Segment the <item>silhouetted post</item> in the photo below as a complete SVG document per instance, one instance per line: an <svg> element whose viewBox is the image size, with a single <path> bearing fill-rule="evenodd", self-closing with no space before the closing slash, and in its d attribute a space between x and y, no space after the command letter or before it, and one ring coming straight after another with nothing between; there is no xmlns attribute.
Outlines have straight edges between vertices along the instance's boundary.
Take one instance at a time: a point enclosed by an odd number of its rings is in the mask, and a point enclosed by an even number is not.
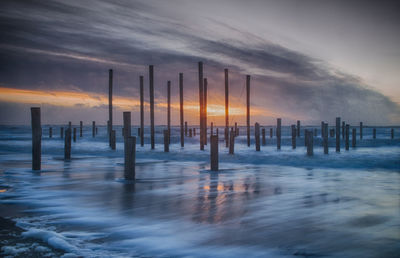
<svg viewBox="0 0 400 258"><path fill-rule="evenodd" d="M324 123L325 122L321 121L321 138L322 140L325 134L324 133Z"/></svg>
<svg viewBox="0 0 400 258"><path fill-rule="evenodd" d="M346 124L344 120L342 123L342 138L345 139L345 128Z"/></svg>
<svg viewBox="0 0 400 258"><path fill-rule="evenodd" d="M72 125L71 121L69 121L68 126L72 131Z"/></svg>
<svg viewBox="0 0 400 258"><path fill-rule="evenodd" d="M273 138L273 128L270 128L270 138Z"/></svg>
<svg viewBox="0 0 400 258"><path fill-rule="evenodd" d="M394 139L394 128L392 128L391 131L391 139Z"/></svg>
<svg viewBox="0 0 400 258"><path fill-rule="evenodd" d="M74 126L73 131L73 142L76 142L76 129Z"/></svg>
<svg viewBox="0 0 400 258"><path fill-rule="evenodd" d="M185 136L189 135L188 134L188 126L186 120L185 122Z"/></svg>
<svg viewBox="0 0 400 258"><path fill-rule="evenodd" d="M235 122L235 130L234 128L235 132L235 136L238 136L238 131L237 122Z"/></svg>
<svg viewBox="0 0 400 258"><path fill-rule="evenodd" d="M200 129L200 150L204 150L203 133L204 114L203 105L204 105L203 101L204 96L203 89L204 91L203 82L203 64L202 62L198 62L198 70L199 90L199 104L200 108L199 109Z"/></svg>
<svg viewBox="0 0 400 258"><path fill-rule="evenodd" d="M140 83L140 143L143 148L144 145L144 77L142 76L139 77Z"/></svg>
<svg viewBox="0 0 400 258"><path fill-rule="evenodd" d="M229 128L225 127L224 130L224 137L226 145L225 147L228 147L229 145Z"/></svg>
<svg viewBox="0 0 400 258"><path fill-rule="evenodd" d="M189 132L189 137L192 137L192 129L190 127Z"/></svg>
<svg viewBox="0 0 400 258"><path fill-rule="evenodd" d="M297 120L297 137L300 137L300 120Z"/></svg>
<svg viewBox="0 0 400 258"><path fill-rule="evenodd" d="M213 135L213 122L211 122L211 135Z"/></svg>
<svg viewBox="0 0 400 258"><path fill-rule="evenodd" d="M246 112L246 116L247 134L247 142L248 148L250 145L250 75L246 75L246 105L247 107Z"/></svg>
<svg viewBox="0 0 400 258"><path fill-rule="evenodd" d="M256 151L260 151L260 128L259 123L255 123L255 139Z"/></svg>
<svg viewBox="0 0 400 258"><path fill-rule="evenodd" d="M179 83L180 101L180 137L181 147L184 147L184 118L183 101L183 73L179 73Z"/></svg>
<svg viewBox="0 0 400 258"><path fill-rule="evenodd" d="M92 121L92 136L94 139L96 132L95 121Z"/></svg>
<svg viewBox="0 0 400 258"><path fill-rule="evenodd" d="M65 137L64 154L64 159L66 160L70 160L71 158L71 128L68 127L65 131Z"/></svg>
<svg viewBox="0 0 400 258"><path fill-rule="evenodd" d="M265 146L266 144L265 132L265 128L262 128L262 145Z"/></svg>
<svg viewBox="0 0 400 258"><path fill-rule="evenodd" d="M124 153L125 151L124 172L124 176L126 180L135 180L135 164L136 144L136 137L135 137L130 136L125 138L125 145Z"/></svg>
<svg viewBox="0 0 400 258"><path fill-rule="evenodd" d="M349 133L350 127L349 129L349 124L346 124L345 129L345 149L348 150L349 150Z"/></svg>
<svg viewBox="0 0 400 258"><path fill-rule="evenodd" d="M63 139L64 137L64 129L62 126L60 129L60 138Z"/></svg>
<svg viewBox="0 0 400 258"><path fill-rule="evenodd" d="M277 138L277 149L280 150L281 148L281 118L278 118L277 121L277 132L276 130Z"/></svg>
<svg viewBox="0 0 400 258"><path fill-rule="evenodd" d="M80 121L80 137L84 136L83 135L83 123L84 122Z"/></svg>
<svg viewBox="0 0 400 258"><path fill-rule="evenodd" d="M335 129L330 129L330 137L334 137L335 135Z"/></svg>
<svg viewBox="0 0 400 258"><path fill-rule="evenodd" d="M313 133L310 129L310 131L307 130L307 136L306 134L307 142L307 155L309 156L313 156Z"/></svg>
<svg viewBox="0 0 400 258"><path fill-rule="evenodd" d="M219 167L218 156L218 135L214 135L210 136L210 155L211 171L218 171Z"/></svg>
<svg viewBox="0 0 400 258"><path fill-rule="evenodd" d="M207 145L207 111L207 86L208 88L207 78L204 78L204 98L203 116L204 116L203 123L203 139L204 145Z"/></svg>
<svg viewBox="0 0 400 258"><path fill-rule="evenodd" d="M168 143L170 143L170 137L171 127L170 129L171 123L171 83L169 80L167 83L167 121L168 139Z"/></svg>
<svg viewBox="0 0 400 258"><path fill-rule="evenodd" d="M376 128L373 128L373 139L376 139Z"/></svg>
<svg viewBox="0 0 400 258"><path fill-rule="evenodd" d="M233 128L231 128L230 135L229 153L230 154L234 154L234 145L235 137L235 133Z"/></svg>
<svg viewBox="0 0 400 258"><path fill-rule="evenodd" d="M193 128L193 135L195 138L196 134L196 128Z"/></svg>
<svg viewBox="0 0 400 258"><path fill-rule="evenodd" d="M307 147L308 143L308 130L306 129L304 129L304 139L305 147Z"/></svg>
<svg viewBox="0 0 400 258"><path fill-rule="evenodd" d="M111 149L114 150L116 149L116 132L115 130L111 130L111 135L110 133L111 139Z"/></svg>
<svg viewBox="0 0 400 258"><path fill-rule="evenodd" d="M49 138L52 138L52 127L50 127L49 130Z"/></svg>
<svg viewBox="0 0 400 258"><path fill-rule="evenodd" d="M328 150L329 152L328 147L328 123L324 123L324 131L323 140L324 154L328 154Z"/></svg>
<svg viewBox="0 0 400 258"><path fill-rule="evenodd" d="M216 135L218 136L219 135L218 128L216 128Z"/></svg>
<svg viewBox="0 0 400 258"><path fill-rule="evenodd" d="M163 132L164 136L164 152L169 152L169 138L168 134L169 134L168 130L164 130Z"/></svg>
<svg viewBox="0 0 400 258"><path fill-rule="evenodd" d="M113 128L113 124L112 109L112 103L113 85L113 70L111 69L109 69L109 119L108 128L109 144L110 148L112 143L111 140L111 132Z"/></svg>
<svg viewBox="0 0 400 258"><path fill-rule="evenodd" d="M340 152L340 117L336 117L336 152Z"/></svg>
<svg viewBox="0 0 400 258"><path fill-rule="evenodd" d="M41 139L42 135L41 120L41 116L40 107L31 107L31 117L32 139L32 170L40 170L41 168Z"/></svg>
<svg viewBox="0 0 400 258"><path fill-rule="evenodd" d="M123 132L125 142L126 138L131 136L131 112L123 112L123 126L124 134Z"/></svg>
<svg viewBox="0 0 400 258"><path fill-rule="evenodd" d="M225 79L225 126L226 130L225 131L225 135L226 147L228 147L228 141L229 123L229 86L228 73L228 69L224 69Z"/></svg>
<svg viewBox="0 0 400 258"><path fill-rule="evenodd" d="M151 130L151 149L154 149L155 147L155 136L154 117L154 82L153 65L150 65L149 68L149 82L150 100L150 112Z"/></svg>
<svg viewBox="0 0 400 258"><path fill-rule="evenodd" d="M352 130L352 148L355 148L356 146L356 130L354 127Z"/></svg>
<svg viewBox="0 0 400 258"><path fill-rule="evenodd" d="M363 122L360 122L360 141L363 137Z"/></svg>
<svg viewBox="0 0 400 258"><path fill-rule="evenodd" d="M292 145L292 149L296 149L296 125L291 125L291 129Z"/></svg>

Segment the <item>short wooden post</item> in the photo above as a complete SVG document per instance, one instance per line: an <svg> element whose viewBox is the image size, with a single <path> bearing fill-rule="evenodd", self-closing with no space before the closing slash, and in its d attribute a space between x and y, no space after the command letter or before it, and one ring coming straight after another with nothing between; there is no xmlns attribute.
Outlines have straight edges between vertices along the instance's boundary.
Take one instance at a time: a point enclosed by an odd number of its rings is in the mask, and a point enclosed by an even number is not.
<svg viewBox="0 0 400 258"><path fill-rule="evenodd" d="M230 133L230 139L229 150L229 154L233 154L232 155L234 154L234 150L235 134L236 134L232 126Z"/></svg>
<svg viewBox="0 0 400 258"><path fill-rule="evenodd" d="M304 129L304 139L305 147L309 146L308 145L308 130L306 129Z"/></svg>
<svg viewBox="0 0 400 258"><path fill-rule="evenodd" d="M265 146L266 144L265 129L266 128L262 128L262 145Z"/></svg>
<svg viewBox="0 0 400 258"><path fill-rule="evenodd" d="M355 148L356 146L356 130L354 127L352 130L352 148Z"/></svg>
<svg viewBox="0 0 400 258"><path fill-rule="evenodd" d="M62 126L60 129L60 138L63 139L64 137L64 129Z"/></svg>
<svg viewBox="0 0 400 258"><path fill-rule="evenodd" d="M169 152L169 132L168 130L164 130L163 132L164 136L164 152Z"/></svg>
<svg viewBox="0 0 400 258"><path fill-rule="evenodd" d="M143 148L144 145L144 78L143 76L139 76L140 90L140 138L140 143Z"/></svg>
<svg viewBox="0 0 400 258"><path fill-rule="evenodd" d="M335 129L330 129L330 136L332 139L335 135Z"/></svg>
<svg viewBox="0 0 400 258"><path fill-rule="evenodd" d="M340 117L336 117L336 152L340 152Z"/></svg>
<svg viewBox="0 0 400 258"><path fill-rule="evenodd" d="M50 127L49 130L49 138L52 138L52 127Z"/></svg>
<svg viewBox="0 0 400 258"><path fill-rule="evenodd" d="M346 128L345 130L346 124L344 120L342 123L342 138L345 139L345 132Z"/></svg>
<svg viewBox="0 0 400 258"><path fill-rule="evenodd" d="M124 134L123 132L124 138L125 141L126 137L131 137L131 112L126 111L124 112L123 113L123 126Z"/></svg>
<svg viewBox="0 0 400 258"><path fill-rule="evenodd" d="M65 131L64 151L64 160L70 160L71 158L71 128L68 127Z"/></svg>
<svg viewBox="0 0 400 258"><path fill-rule="evenodd" d="M291 125L291 129L292 145L292 149L296 149L296 125L292 124L294 125Z"/></svg>
<svg viewBox="0 0 400 258"><path fill-rule="evenodd" d="M110 134L111 140L111 149L114 150L116 149L116 132L115 130L111 130L111 136Z"/></svg>
<svg viewBox="0 0 400 258"><path fill-rule="evenodd" d="M297 137L300 137L300 120L297 120Z"/></svg>
<svg viewBox="0 0 400 258"><path fill-rule="evenodd" d="M322 140L325 134L324 133L324 123L325 122L321 121L321 138Z"/></svg>
<svg viewBox="0 0 400 258"><path fill-rule="evenodd" d="M31 117L32 139L32 170L40 170L41 168L41 141L42 135L41 120L41 116L40 107L31 107Z"/></svg>
<svg viewBox="0 0 400 258"><path fill-rule="evenodd" d="M68 126L72 131L72 125L71 121L69 121Z"/></svg>
<svg viewBox="0 0 400 258"><path fill-rule="evenodd" d="M260 127L259 123L255 123L255 141L256 151L260 151Z"/></svg>
<svg viewBox="0 0 400 258"><path fill-rule="evenodd" d="M328 148L328 123L324 123L324 131L323 140L324 154L328 154L329 149Z"/></svg>
<svg viewBox="0 0 400 258"><path fill-rule="evenodd" d="M360 122L360 130L359 128L360 132L360 141L363 137L363 122Z"/></svg>
<svg viewBox="0 0 400 258"><path fill-rule="evenodd" d="M214 135L210 136L210 155L211 171L218 171L219 167L218 154L218 135Z"/></svg>
<svg viewBox="0 0 400 258"><path fill-rule="evenodd" d="M190 127L189 132L189 137L192 137L192 129Z"/></svg>
<svg viewBox="0 0 400 258"><path fill-rule="evenodd" d="M73 142L76 142L76 129L74 126L73 131Z"/></svg>
<svg viewBox="0 0 400 258"><path fill-rule="evenodd" d="M124 169L124 176L126 180L135 180L135 165L136 145L136 137L129 136L125 138L124 150L125 154Z"/></svg>
<svg viewBox="0 0 400 258"><path fill-rule="evenodd" d="M350 127L349 129L349 124L346 124L345 129L345 149L348 150L349 150L349 133Z"/></svg>
<svg viewBox="0 0 400 258"><path fill-rule="evenodd" d="M83 135L83 121L80 121L80 137L84 136Z"/></svg>
<svg viewBox="0 0 400 258"><path fill-rule="evenodd" d="M305 137L309 138L307 140L307 155L309 156L313 156L313 134L312 130L308 131L307 132L307 136Z"/></svg>
<svg viewBox="0 0 400 258"><path fill-rule="evenodd" d="M376 128L373 128L373 139L376 139Z"/></svg>
<svg viewBox="0 0 400 258"><path fill-rule="evenodd" d="M273 138L273 128L270 128L270 138Z"/></svg>
<svg viewBox="0 0 400 258"><path fill-rule="evenodd" d="M196 128L193 128L193 136L196 137Z"/></svg>
<svg viewBox="0 0 400 258"><path fill-rule="evenodd" d="M96 130L95 121L92 121L92 137L94 138L97 133L96 134Z"/></svg>
<svg viewBox="0 0 400 258"><path fill-rule="evenodd" d="M181 147L184 147L184 111L183 106L184 108L183 95L183 73L179 73L179 87L180 105L180 137Z"/></svg>
<svg viewBox="0 0 400 258"><path fill-rule="evenodd" d="M188 134L188 126L186 120L185 122L185 136L189 135Z"/></svg>
<svg viewBox="0 0 400 258"><path fill-rule="evenodd" d="M278 118L277 121L277 149L280 150L281 148L281 118Z"/></svg>
<svg viewBox="0 0 400 258"><path fill-rule="evenodd" d="M394 128L391 128L391 139L394 139Z"/></svg>

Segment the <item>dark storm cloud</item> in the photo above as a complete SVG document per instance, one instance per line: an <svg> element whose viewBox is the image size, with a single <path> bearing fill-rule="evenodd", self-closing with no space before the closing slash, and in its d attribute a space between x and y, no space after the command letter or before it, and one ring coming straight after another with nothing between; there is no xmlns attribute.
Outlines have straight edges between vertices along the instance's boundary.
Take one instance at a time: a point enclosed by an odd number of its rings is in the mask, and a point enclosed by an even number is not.
<svg viewBox="0 0 400 258"><path fill-rule="evenodd" d="M308 56L262 40L246 32L235 31L242 38L230 40L206 36L187 25L164 17L151 5L136 1L115 1L111 3L104 1L2 1L0 15L0 85L18 88L76 90L105 93L107 84L108 68L115 68L115 94L137 96L138 82L138 74L147 75L147 64L156 65L156 96L161 97L165 96L164 82L171 79L176 86L179 71L185 73L185 90L189 99L196 100L197 79L196 74L197 61L203 60L205 64L205 74L209 79L210 91L222 93L223 78L222 69L226 67L230 68L230 79L232 90L232 99L236 100L243 91L244 74L254 74L252 81L253 99L254 105L272 110L276 113L282 113L288 117L305 117L312 122L340 115L347 120L357 121L362 120L377 123L385 123L390 121L391 117L399 114L399 107L387 97L366 87L360 79L336 71L321 61ZM228 26L218 24L226 30L234 30ZM172 91L176 98L177 91Z"/></svg>

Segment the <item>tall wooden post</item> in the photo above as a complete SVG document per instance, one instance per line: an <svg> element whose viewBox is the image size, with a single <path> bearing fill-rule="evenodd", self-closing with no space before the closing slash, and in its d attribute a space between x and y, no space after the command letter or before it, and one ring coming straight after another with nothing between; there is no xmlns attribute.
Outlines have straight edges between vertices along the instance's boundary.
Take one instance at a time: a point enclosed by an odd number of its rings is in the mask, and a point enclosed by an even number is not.
<svg viewBox="0 0 400 258"><path fill-rule="evenodd" d="M96 133L95 129L96 129L95 125L95 121L92 121L92 137L94 138Z"/></svg>
<svg viewBox="0 0 400 258"><path fill-rule="evenodd" d="M153 65L150 65L149 68L149 82L150 100L150 113L151 131L151 149L154 149L155 147L155 136L154 117L154 78L153 69L154 69Z"/></svg>
<svg viewBox="0 0 400 258"><path fill-rule="evenodd" d="M62 126L60 129L60 138L63 139L64 137L64 129Z"/></svg>
<svg viewBox="0 0 400 258"><path fill-rule="evenodd" d="M74 126L73 131L73 142L76 142L76 129Z"/></svg>
<svg viewBox="0 0 400 258"><path fill-rule="evenodd" d="M225 126L226 130L225 131L225 135L226 147L228 147L229 143L228 139L229 125L229 84L228 73L228 69L224 69L225 79Z"/></svg>
<svg viewBox="0 0 400 258"><path fill-rule="evenodd" d="M40 107L31 107L31 117L32 139L32 170L40 170L41 168L41 141L42 135L41 120L41 116Z"/></svg>
<svg viewBox="0 0 400 258"><path fill-rule="evenodd" d="M204 94L203 77L203 64L202 62L198 62L198 69L199 89L199 105L200 107L199 112L200 132L200 150L204 150L203 133L203 121L204 123L203 117L204 113L203 108L204 103L203 102L204 98Z"/></svg>
<svg viewBox="0 0 400 258"><path fill-rule="evenodd" d="M340 117L336 117L336 152L340 152Z"/></svg>
<svg viewBox="0 0 400 258"><path fill-rule="evenodd" d="M71 128L68 127L65 131L65 135L64 150L64 159L66 160L70 160L71 158Z"/></svg>
<svg viewBox="0 0 400 258"><path fill-rule="evenodd" d="M352 148L355 148L356 146L356 130L354 127L352 130Z"/></svg>
<svg viewBox="0 0 400 258"><path fill-rule="evenodd" d="M300 120L297 120L297 137L300 137Z"/></svg>
<svg viewBox="0 0 400 258"><path fill-rule="evenodd" d="M212 135L210 138L210 155L211 171L218 171L219 167L218 156L218 135Z"/></svg>
<svg viewBox="0 0 400 258"><path fill-rule="evenodd" d="M259 123L255 123L255 141L256 151L260 151L260 128Z"/></svg>
<svg viewBox="0 0 400 258"><path fill-rule="evenodd" d="M265 146L266 144L265 132L265 128L262 128L262 145Z"/></svg>
<svg viewBox="0 0 400 258"><path fill-rule="evenodd" d="M329 149L328 148L328 123L324 123L324 131L323 140L324 154L328 154Z"/></svg>
<svg viewBox="0 0 400 258"><path fill-rule="evenodd" d="M183 101L183 73L179 73L179 81L180 107L180 137L181 147L184 147L184 118Z"/></svg>
<svg viewBox="0 0 400 258"><path fill-rule="evenodd" d="M238 136L238 129L237 122L235 122L235 130L234 128L235 132L235 136Z"/></svg>
<svg viewBox="0 0 400 258"><path fill-rule="evenodd" d="M204 78L204 86L203 84L204 89L204 93L203 104L204 104L203 111L203 141L204 145L207 145L207 110L207 89L208 85L207 78Z"/></svg>
<svg viewBox="0 0 400 258"><path fill-rule="evenodd" d="M247 145L249 148L250 144L250 75L246 75L246 107L247 105L246 112L246 116L247 134Z"/></svg>
<svg viewBox="0 0 400 258"><path fill-rule="evenodd" d="M52 138L52 127L50 127L49 130L49 138Z"/></svg>
<svg viewBox="0 0 400 258"><path fill-rule="evenodd" d="M140 83L140 143L143 148L144 145L144 77L142 76L139 77Z"/></svg>
<svg viewBox="0 0 400 258"><path fill-rule="evenodd" d="M373 128L373 139L376 139L376 128Z"/></svg>
<svg viewBox="0 0 400 258"><path fill-rule="evenodd" d="M163 132L164 138L164 152L169 152L169 132L168 130L164 130Z"/></svg>
<svg viewBox="0 0 400 258"><path fill-rule="evenodd" d="M277 134L277 149L280 150L281 148L281 118L278 118L277 121L277 132L276 130Z"/></svg>
<svg viewBox="0 0 400 258"><path fill-rule="evenodd" d="M309 156L313 156L313 133L311 129L309 132L308 130L306 134L307 142L307 155Z"/></svg>
<svg viewBox="0 0 400 258"><path fill-rule="evenodd" d="M360 130L359 128L360 132L360 141L363 137L363 122L360 122Z"/></svg>
<svg viewBox="0 0 400 258"><path fill-rule="evenodd" d="M109 119L108 130L109 144L111 148L111 131L113 127L112 107L112 103L113 85L113 70L111 69L109 69Z"/></svg>
<svg viewBox="0 0 400 258"><path fill-rule="evenodd" d="M168 139L168 144L170 143L171 127L171 83L169 80L167 83L167 121Z"/></svg>
<svg viewBox="0 0 400 258"><path fill-rule="evenodd" d="M296 127L295 125L291 125L291 129L292 145L292 149L296 149Z"/></svg>
<svg viewBox="0 0 400 258"><path fill-rule="evenodd" d="M349 124L346 124L345 127L345 149L348 150L349 150L349 133L350 127L349 129Z"/></svg>
<svg viewBox="0 0 400 258"><path fill-rule="evenodd" d="M80 137L84 136L83 135L83 123L84 122L80 121Z"/></svg>
<svg viewBox="0 0 400 258"><path fill-rule="evenodd" d="M230 135L229 151L230 152L228 153L233 155L234 153L234 145L235 137L235 133L233 128L231 128Z"/></svg>
<svg viewBox="0 0 400 258"><path fill-rule="evenodd" d="M136 137L135 137L130 136L125 138L125 146L124 150L125 154L124 167L124 176L126 180L135 180L135 165L136 145Z"/></svg>
<svg viewBox="0 0 400 258"><path fill-rule="evenodd" d="M111 141L111 148L112 150L116 150L116 132L113 128L113 130L111 130L111 135L110 133Z"/></svg>

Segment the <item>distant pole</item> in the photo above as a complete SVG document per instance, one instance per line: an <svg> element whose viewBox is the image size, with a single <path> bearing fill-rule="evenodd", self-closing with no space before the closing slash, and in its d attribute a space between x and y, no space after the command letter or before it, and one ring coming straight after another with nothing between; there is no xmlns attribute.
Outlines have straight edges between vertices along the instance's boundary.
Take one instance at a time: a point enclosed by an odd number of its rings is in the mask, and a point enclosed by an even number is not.
<svg viewBox="0 0 400 258"><path fill-rule="evenodd" d="M292 149L296 149L296 125L292 124L294 125L291 125L291 129L292 143Z"/></svg>
<svg viewBox="0 0 400 258"><path fill-rule="evenodd" d="M306 129L304 129L304 137L305 147L309 146L308 145L308 130Z"/></svg>
<svg viewBox="0 0 400 258"><path fill-rule="evenodd" d="M211 130L210 135L213 135L213 122L211 122Z"/></svg>
<svg viewBox="0 0 400 258"><path fill-rule="evenodd" d="M312 130L308 131L307 132L307 136L306 134L307 140L307 155L309 156L313 156L313 134Z"/></svg>
<svg viewBox="0 0 400 258"><path fill-rule="evenodd" d="M376 128L373 128L373 139L376 139Z"/></svg>
<svg viewBox="0 0 400 258"><path fill-rule="evenodd" d="M151 149L154 149L155 147L155 136L154 117L154 76L153 71L154 73L154 69L153 65L150 65L149 68L149 82L150 100L150 112L151 130Z"/></svg>
<svg viewBox="0 0 400 258"><path fill-rule="evenodd" d="M345 127L345 149L348 150L349 150L349 131L350 130L349 126L350 128L349 124L346 124Z"/></svg>
<svg viewBox="0 0 400 258"><path fill-rule="evenodd" d="M276 130L277 134L277 149L280 150L281 148L281 118L278 118L277 121L277 132Z"/></svg>
<svg viewBox="0 0 400 258"><path fill-rule="evenodd" d="M60 129L60 138L63 139L64 137L64 129L62 126Z"/></svg>
<svg viewBox="0 0 400 258"><path fill-rule="evenodd" d="M190 127L189 132L189 136L191 139L192 135L192 129Z"/></svg>
<svg viewBox="0 0 400 258"><path fill-rule="evenodd" d="M31 117L32 139L32 170L40 170L41 168L41 141L42 135L41 120L41 116L40 107L31 107Z"/></svg>
<svg viewBox="0 0 400 258"><path fill-rule="evenodd" d="M94 139L96 132L95 127L96 129L95 125L95 121L92 121L92 136Z"/></svg>
<svg viewBox="0 0 400 258"><path fill-rule="evenodd" d="M336 152L340 152L340 117L336 117Z"/></svg>
<svg viewBox="0 0 400 258"><path fill-rule="evenodd" d="M356 130L354 127L352 130L352 148L355 148L356 146Z"/></svg>
<svg viewBox="0 0 400 258"><path fill-rule="evenodd" d="M72 125L71 121L69 121L68 126L72 131Z"/></svg>
<svg viewBox="0 0 400 258"><path fill-rule="evenodd" d="M143 148L144 145L144 77L142 76L139 77L140 83L140 143Z"/></svg>
<svg viewBox="0 0 400 258"><path fill-rule="evenodd" d="M321 121L321 139L323 139L324 135L324 121Z"/></svg>
<svg viewBox="0 0 400 258"><path fill-rule="evenodd" d="M330 137L334 137L335 135L335 129L330 129Z"/></svg>
<svg viewBox="0 0 400 258"><path fill-rule="evenodd" d="M200 130L200 150L204 150L203 133L203 121L204 123L203 117L204 113L203 108L204 93L203 92L204 88L203 83L203 64L202 62L198 62L198 70L199 88L199 107L200 105L199 112Z"/></svg>
<svg viewBox="0 0 400 258"><path fill-rule="evenodd" d="M73 142L76 142L76 129L74 126L73 131Z"/></svg>
<svg viewBox="0 0 400 258"><path fill-rule="evenodd" d="M259 123L255 123L255 139L256 151L260 151L260 128Z"/></svg>
<svg viewBox="0 0 400 258"><path fill-rule="evenodd" d="M206 146L207 144L207 109L207 89L208 85L207 78L204 78L204 98L203 105L204 103L203 112L203 117L204 115L203 124L203 131L204 129L203 136L203 141Z"/></svg>
<svg viewBox="0 0 400 258"><path fill-rule="evenodd" d="M184 147L184 120L183 97L183 73L179 73L179 83L180 101L180 137L181 147Z"/></svg>
<svg viewBox="0 0 400 258"><path fill-rule="evenodd" d="M66 160L70 160L71 158L71 128L68 127L65 132L64 152L64 159Z"/></svg>
<svg viewBox="0 0 400 258"><path fill-rule="evenodd" d="M297 137L300 137L300 120L297 120Z"/></svg>
<svg viewBox="0 0 400 258"><path fill-rule="evenodd" d="M167 121L168 139L168 143L170 143L171 127L171 83L169 80L167 83Z"/></svg>
<svg viewBox="0 0 400 258"><path fill-rule="evenodd" d="M225 131L225 136L226 146L227 148L229 143L228 143L229 117L229 84L228 73L228 69L224 69L225 79L225 126L226 130Z"/></svg>
<svg viewBox="0 0 400 258"><path fill-rule="evenodd" d="M273 138L273 128L270 128L270 138Z"/></svg>
<svg viewBox="0 0 400 258"><path fill-rule="evenodd" d="M328 123L324 123L324 131L323 140L324 154L328 154L328 150L329 152L328 147Z"/></svg>
<svg viewBox="0 0 400 258"><path fill-rule="evenodd" d="M113 127L112 107L112 103L113 85L113 70L111 69L109 69L109 121L108 128L109 144L111 148L111 131Z"/></svg>
<svg viewBox="0 0 400 258"><path fill-rule="evenodd" d="M391 128L391 139L394 139L394 128Z"/></svg>
<svg viewBox="0 0 400 258"><path fill-rule="evenodd" d="M83 135L83 121L80 121L80 137L84 136Z"/></svg>
<svg viewBox="0 0 400 258"><path fill-rule="evenodd" d="M163 132L164 138L164 152L169 152L169 135L168 137L169 132L168 130L164 130Z"/></svg>
<svg viewBox="0 0 400 258"><path fill-rule="evenodd" d="M111 135L110 133L111 141L111 149L114 150L116 149L116 132L115 130L111 130Z"/></svg>
<svg viewBox="0 0 400 258"><path fill-rule="evenodd" d="M193 135L195 138L196 134L196 128L193 128Z"/></svg>
<svg viewBox="0 0 400 258"><path fill-rule="evenodd" d="M246 75L246 105L247 107L246 112L246 116L247 134L247 145L249 148L250 144L250 75Z"/></svg>
<svg viewBox="0 0 400 258"><path fill-rule="evenodd" d="M265 128L262 128L262 145L265 146L266 144L265 132Z"/></svg>
<svg viewBox="0 0 400 258"><path fill-rule="evenodd" d="M360 122L360 141L363 137L363 122Z"/></svg>
<svg viewBox="0 0 400 258"><path fill-rule="evenodd" d="M210 138L210 155L211 171L218 171L219 167L218 156L218 135L212 135Z"/></svg>
<svg viewBox="0 0 400 258"><path fill-rule="evenodd" d="M237 122L235 122L235 130L234 128L235 132L235 136L238 136L238 129Z"/></svg>
<svg viewBox="0 0 400 258"><path fill-rule="evenodd" d="M345 139L345 130L346 124L344 120L342 123L342 138Z"/></svg>
<svg viewBox="0 0 400 258"><path fill-rule="evenodd" d="M126 137L125 142L126 142L124 146L125 146L124 150L125 154L124 171L124 176L126 180L135 180L135 165L136 145L136 137L128 136L130 137Z"/></svg>
<svg viewBox="0 0 400 258"><path fill-rule="evenodd" d="M49 130L49 138L52 138L52 127L50 127Z"/></svg>
<svg viewBox="0 0 400 258"><path fill-rule="evenodd" d="M189 135L188 134L188 125L186 120L185 122L185 136Z"/></svg>
<svg viewBox="0 0 400 258"><path fill-rule="evenodd" d="M229 150L229 154L233 155L234 153L234 149L235 133L233 128L232 126L230 133L230 137Z"/></svg>

